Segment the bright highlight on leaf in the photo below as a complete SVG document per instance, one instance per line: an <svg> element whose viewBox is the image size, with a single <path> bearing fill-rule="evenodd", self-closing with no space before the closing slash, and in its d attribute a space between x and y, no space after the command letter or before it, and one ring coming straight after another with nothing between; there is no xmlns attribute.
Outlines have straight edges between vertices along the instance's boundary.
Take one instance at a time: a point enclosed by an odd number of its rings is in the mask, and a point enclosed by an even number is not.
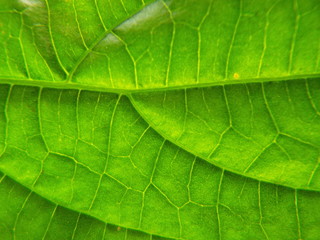
<svg viewBox="0 0 320 240"><path fill-rule="evenodd" d="M0 239L170 239L211 240L256 239L276 240L291 239L318 240L320 235L320 99L320 6L318 0L277 0L259 1L237 0L169 0L0 0Z"/></svg>

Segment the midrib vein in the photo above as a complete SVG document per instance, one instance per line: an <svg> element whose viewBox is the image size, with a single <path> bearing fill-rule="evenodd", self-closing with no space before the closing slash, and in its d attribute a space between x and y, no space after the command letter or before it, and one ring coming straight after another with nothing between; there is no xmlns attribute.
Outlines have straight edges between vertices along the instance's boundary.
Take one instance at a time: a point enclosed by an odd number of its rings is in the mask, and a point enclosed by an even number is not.
<svg viewBox="0 0 320 240"><path fill-rule="evenodd" d="M113 88L109 86L101 84L96 85L61 81L57 82L40 79L26 79L22 78L0 77L0 84L5 84L25 86L29 86L46 88L67 89L84 90L100 92L105 92L122 94L126 94L148 92L155 92L175 90L180 90L194 88L200 88L220 86L231 85L251 84L260 83L274 82L287 81L295 81L303 79L315 79L320 78L320 73L314 73L316 74L295 75L283 77L271 78L257 78L249 79L220 81L203 83L188 84L184 84L172 86L164 86L147 87L138 89L134 88Z"/></svg>

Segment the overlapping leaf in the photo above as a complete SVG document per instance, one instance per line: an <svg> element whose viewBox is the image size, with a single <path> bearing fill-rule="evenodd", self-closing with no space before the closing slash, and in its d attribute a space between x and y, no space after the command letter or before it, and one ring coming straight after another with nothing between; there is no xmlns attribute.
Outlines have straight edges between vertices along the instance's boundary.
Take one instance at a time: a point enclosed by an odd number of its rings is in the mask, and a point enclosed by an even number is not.
<svg viewBox="0 0 320 240"><path fill-rule="evenodd" d="M253 178L297 188L320 190L320 184L320 89L320 79L308 80L275 82L243 85L241 84L230 86L170 91L166 92L135 94L133 98L135 106L146 120L161 134L175 143L200 157L224 168Z"/></svg>
<svg viewBox="0 0 320 240"><path fill-rule="evenodd" d="M66 238L74 237L99 239L116 232L105 230L105 222L139 231L126 231L125 238L153 238L152 234L177 239L317 239L319 235L320 214L319 193L300 190L296 188L319 190L319 75L320 12L317 0L297 1L212 1L174 0L170 1L82 0L0 0L0 170L29 189L25 189L6 177L2 177L1 190L4 195L0 200L8 206L1 208L0 233L11 240L12 231L24 235L28 232L27 220L33 217L34 205L42 203L46 206L36 218L43 227L28 233L29 238L49 238L53 234ZM85 223L94 227L90 236L78 231L91 231L86 228L75 227L74 223L82 224L82 215ZM123 94L148 90L149 92L129 95L139 114ZM11 197L9 187L18 188L16 200L10 203ZM60 224L65 216L71 223ZM88 214L100 220L87 217L81 214ZM110 238L122 237L120 232ZM280 184L274 185L259 180ZM278 186L285 185L296 189ZM235 175L227 170L241 174Z"/></svg>
<svg viewBox="0 0 320 240"><path fill-rule="evenodd" d="M80 213L74 212L52 203L44 199L13 181L1 173L0 174L0 231L2 239L19 239L23 240L46 239L111 239L120 240L126 239L128 240L145 239L166 240L163 238L152 236L139 232L121 228L104 223Z"/></svg>
<svg viewBox="0 0 320 240"><path fill-rule="evenodd" d="M1 0L1 22L2 29L0 54L1 58L0 77L7 82L34 85L118 91L142 89L171 88L181 88L193 86L269 81L280 81L286 79L297 79L303 77L316 77L320 75L319 54L319 28L320 14L318 0L297 1L275 0L252 2L243 0L217 1L205 0L200 2L192 0L123 1L119 0L90 1L82 0L71 1L29 0Z"/></svg>
<svg viewBox="0 0 320 240"><path fill-rule="evenodd" d="M306 226L320 223L317 212L320 208L318 193L307 192L288 189L234 175L217 168L171 144L159 135L139 116L126 98L114 94L69 90L42 89L30 87L13 87L1 85L3 117L1 139L4 139L0 164L0 168L19 182L48 199L63 206L91 215L106 222L171 238L186 239L241 239L260 238L281 239L285 237L315 239L318 233ZM288 231L281 230L285 225Z"/></svg>

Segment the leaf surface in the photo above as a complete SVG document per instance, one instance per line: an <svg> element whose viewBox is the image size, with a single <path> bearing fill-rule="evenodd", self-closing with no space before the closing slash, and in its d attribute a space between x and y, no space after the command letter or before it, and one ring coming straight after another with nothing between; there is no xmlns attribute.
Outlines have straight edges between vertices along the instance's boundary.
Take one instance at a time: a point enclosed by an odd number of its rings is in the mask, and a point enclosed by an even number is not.
<svg viewBox="0 0 320 240"><path fill-rule="evenodd" d="M57 205L50 202L18 184L0 172L0 228L1 238L6 240L13 239L21 240L50 239L90 239L139 240L166 240L163 238L148 235L144 233L123 228L104 223L86 215L76 212L70 210Z"/></svg>
<svg viewBox="0 0 320 240"><path fill-rule="evenodd" d="M227 86L149 93L134 94L132 99L136 108L154 129L171 141L194 154L216 165L234 172L257 179L297 188L320 190L320 91L320 79L307 80L261 83L242 85L242 84Z"/></svg>
<svg viewBox="0 0 320 240"><path fill-rule="evenodd" d="M0 237L11 238L27 236L31 239L44 238L103 238L101 232L112 239L157 239L156 235L174 239L213 240L250 239L291 239L318 240L320 233L319 168L320 50L320 6L317 0L277 0L259 1L187 0L0 0L0 170L6 175L0 175ZM121 226L121 232L105 224ZM39 225L30 226L33 219L39 220Z"/></svg>
<svg viewBox="0 0 320 240"><path fill-rule="evenodd" d="M313 227L320 223L320 215L319 193L295 190L253 180L222 170L168 142L153 130L134 109L128 99L115 94L68 90L41 89L33 87L25 87L1 85L2 103L2 134L0 139L4 139L0 164L1 170L26 187L57 204L97 218L105 222L153 234L176 239L264 239L281 239L289 237L295 239L315 239L319 232Z"/></svg>
<svg viewBox="0 0 320 240"><path fill-rule="evenodd" d="M123 91L163 89L238 83L290 80L305 77L316 78L320 75L319 52L320 30L317 24L320 20L318 0L297 1L273 0L259 2L243 1L200 1L145 1L80 1L2 0L0 17L2 28L0 54L2 62L0 66L0 78L4 82L28 85L90 89L105 91Z"/></svg>

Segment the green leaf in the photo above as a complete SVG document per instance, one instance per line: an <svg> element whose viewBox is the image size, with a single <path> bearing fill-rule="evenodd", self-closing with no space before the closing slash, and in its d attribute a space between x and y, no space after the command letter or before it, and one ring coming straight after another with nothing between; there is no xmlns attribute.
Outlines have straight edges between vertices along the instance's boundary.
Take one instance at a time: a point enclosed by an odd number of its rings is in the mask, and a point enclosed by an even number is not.
<svg viewBox="0 0 320 240"><path fill-rule="evenodd" d="M254 2L248 1L217 1L205 0L200 2L193 0L123 1L119 0L103 1L1 0L0 18L2 29L0 40L0 79L6 83L115 91L130 91L139 89L180 88L184 87L285 80L306 77L314 78L320 76L319 53L319 42L320 30L318 26L320 15L318 8L318 0L294 1L278 1L274 0Z"/></svg>
<svg viewBox="0 0 320 240"><path fill-rule="evenodd" d="M41 239L62 238L101 239L104 232L110 238L157 239L154 235L177 239L207 240L290 239L318 240L320 233L319 169L320 49L320 13L318 0L289 1L283 0L254 1L242 0L152 0L0 0L0 169L3 173L0 178L0 238L18 238ZM115 226L128 229L118 232Z"/></svg>
<svg viewBox="0 0 320 240"><path fill-rule="evenodd" d="M206 88L135 94L133 100L135 107L153 128L166 138L194 154L218 166L240 174L261 180L297 188L320 190L320 83L319 79L308 80L273 82L265 83Z"/></svg>
<svg viewBox="0 0 320 240"><path fill-rule="evenodd" d="M0 169L17 181L35 192L59 205L87 214L109 223L175 239L261 239L265 238L274 239L294 238L299 239L315 239L319 232L313 228L320 223L320 196L318 192L299 191L253 180L226 172L186 152L167 141L158 134L139 116L126 97L122 97L114 94L69 90L59 90L1 85L2 128L3 152L0 158Z"/></svg>
<svg viewBox="0 0 320 240"><path fill-rule="evenodd" d="M110 225L97 220L86 215L69 210L46 200L15 182L1 173L0 174L0 228L1 238L6 240L13 239L21 240L50 239L112 239L119 240L123 239L134 240L149 240L153 239L166 240L159 237Z"/></svg>

